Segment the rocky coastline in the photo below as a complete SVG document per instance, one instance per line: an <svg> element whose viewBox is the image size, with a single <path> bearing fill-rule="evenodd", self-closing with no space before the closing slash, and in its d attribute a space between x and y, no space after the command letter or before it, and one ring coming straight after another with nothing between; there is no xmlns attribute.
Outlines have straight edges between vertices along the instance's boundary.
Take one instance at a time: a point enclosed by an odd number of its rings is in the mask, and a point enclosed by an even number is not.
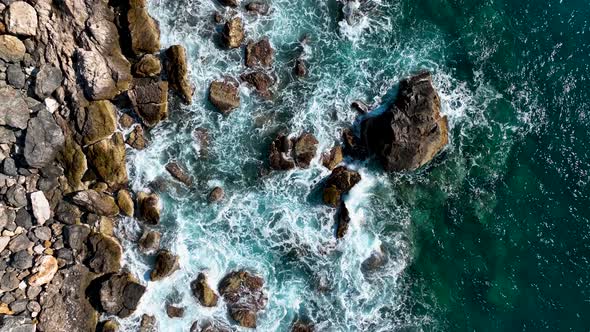
<svg viewBox="0 0 590 332"><path fill-rule="evenodd" d="M118 331L117 322L112 317L126 318L134 313L147 287L122 265L123 249L114 231L125 218L137 218L145 229L136 246L143 252L155 256L155 264L149 277L153 281L163 280L181 268L176 254L160 246L161 234L153 227L159 224L162 207L157 192L131 192L126 164L126 150L147 148L150 130L168 117L168 98L176 98L187 105L191 103L194 90L188 78L187 54L183 46L175 45L161 50L159 24L148 14L146 0L30 0L24 1L0 0L0 204L0 331ZM427 72L401 82L404 88L396 103L378 119L369 117L362 122L362 137L356 137L347 129L343 130L342 144L321 153L321 164L332 172L323 185L322 199L326 205L336 209L336 237L345 238L350 219L342 197L362 179L360 174L344 165L345 158L360 159L375 153L387 171L413 170L428 163L448 143L446 118L440 116L440 102ZM212 82L209 88L209 100L221 114L228 114L240 106L239 85L244 84L254 89L261 98L272 99L274 91L272 72L274 50L268 38L246 42L243 23L238 17L225 18L218 14L213 21L222 25L223 48L245 48L244 73L238 78L225 78ZM228 271L217 287L210 287L205 273L199 273L189 286L195 297L195 305L211 307L224 300L230 317L240 326L256 328L257 313L265 308L267 302L263 279L249 270ZM308 167L318 154L318 140L310 133L283 133L274 140L269 149L269 170L280 171ZM165 166L174 179L186 186L194 184L179 160ZM219 322L195 322L190 331L224 331L232 329ZM241 9L259 15L268 15L271 9L264 3L250 2ZM144 315L138 327L141 332L157 331L155 317ZM298 57L292 71L303 80L309 72L304 60ZM216 187L207 198L212 205L224 199L224 188ZM313 324L299 320L293 323L293 331L313 331ZM166 311L170 317L181 317L185 309L168 303ZM386 253L378 252L366 268L375 268L386 259ZM223 6L238 8L237 1L219 1ZM197 139L207 140L207 131L196 133Z"/></svg>

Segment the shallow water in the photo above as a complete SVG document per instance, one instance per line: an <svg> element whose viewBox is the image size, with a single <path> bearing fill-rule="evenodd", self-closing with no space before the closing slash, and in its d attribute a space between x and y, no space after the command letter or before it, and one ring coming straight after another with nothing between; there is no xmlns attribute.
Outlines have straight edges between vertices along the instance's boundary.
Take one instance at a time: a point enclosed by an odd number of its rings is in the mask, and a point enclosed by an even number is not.
<svg viewBox="0 0 590 332"><path fill-rule="evenodd" d="M252 17L242 12L248 38L268 36L276 52L274 72L278 80L273 101L263 101L245 86L241 88L242 106L226 118L213 110L206 97L210 81L226 76L238 77L244 70L240 50L224 51L217 46L218 30L210 18L217 7L212 0L150 1L150 13L160 21L163 46L179 43L187 47L195 96L193 106L170 105L170 119L151 132L150 148L130 154L129 165L134 190L140 190L156 179L163 178L163 244L180 255L182 269L169 278L156 283L146 281L154 257L144 257L127 245L126 262L149 286L136 315L122 322L124 327L134 331L141 313L156 314L162 331L187 331L194 320L216 319L229 322L223 305L207 310L196 303L188 286L200 271L206 271L213 287L231 269L245 268L263 275L269 301L266 310L260 314L258 331L288 331L295 317L311 318L319 331L461 331L588 330L589 258L589 102L590 7L582 1L510 1L380 0L354 28L345 23L337 1L273 0L271 16ZM401 78L423 69L431 70L450 123L450 144L432 163L415 173L386 175L375 162L346 161L349 166L360 171L363 179L345 199L353 217L350 231L341 242L334 239L334 210L320 204L318 184L329 174L316 157L309 169L259 175L267 165L269 143L280 132L299 134L307 130L318 138L322 152L340 141L340 131L354 122L356 114L348 105L358 98L376 106ZM169 178L164 165L173 158L184 163L198 182L189 191ZM381 244L391 256L385 268L365 275L359 266ZM303 81L292 76L293 61L303 52L311 72ZM207 205L206 196L217 184L224 187L227 197L221 205ZM169 319L165 313L166 300L183 305L187 310L183 319ZM207 128L211 139L206 151L192 138L194 129ZM140 228L129 219L120 231L132 242ZM311 39L303 49L299 41L306 34Z"/></svg>

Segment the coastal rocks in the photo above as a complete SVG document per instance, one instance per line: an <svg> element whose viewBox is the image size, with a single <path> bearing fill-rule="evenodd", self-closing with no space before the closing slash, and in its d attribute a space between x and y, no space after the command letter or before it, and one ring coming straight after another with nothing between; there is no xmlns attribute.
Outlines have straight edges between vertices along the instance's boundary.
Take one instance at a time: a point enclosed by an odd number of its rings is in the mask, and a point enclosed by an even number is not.
<svg viewBox="0 0 590 332"><path fill-rule="evenodd" d="M71 135L66 135L64 147L58 155L58 159L64 168L64 173L69 184L73 190L78 190L83 188L82 179L88 168L87 159L80 145L75 141Z"/></svg>
<svg viewBox="0 0 590 332"><path fill-rule="evenodd" d="M96 214L100 216L115 216L119 214L119 209L114 199L110 195L100 192L93 190L85 190L75 193L72 197L72 202L87 211Z"/></svg>
<svg viewBox="0 0 590 332"><path fill-rule="evenodd" d="M174 161L173 161L166 164L166 169L170 175L187 186L191 186L193 182L192 178L183 167L181 167L179 163Z"/></svg>
<svg viewBox="0 0 590 332"><path fill-rule="evenodd" d="M247 4L246 4L245 8L248 12L260 15L266 15L268 14L270 10L270 6L266 3L262 2L254 1Z"/></svg>
<svg viewBox="0 0 590 332"><path fill-rule="evenodd" d="M225 47L230 48L239 48L244 40L245 36L243 24L242 19L238 17L234 17L227 22L224 26L222 33L222 37L223 41Z"/></svg>
<svg viewBox="0 0 590 332"><path fill-rule="evenodd" d="M46 111L39 111L36 118L30 119L25 138L24 158L29 166L35 168L42 168L54 160L57 154L63 147L65 140L62 131L55 121L52 115Z"/></svg>
<svg viewBox="0 0 590 332"><path fill-rule="evenodd" d="M161 71L161 64L159 59L155 56L151 54L145 54L133 67L133 71L135 76L140 78L149 77L153 77L159 75Z"/></svg>
<svg viewBox="0 0 590 332"><path fill-rule="evenodd" d="M380 246L379 248L371 252L370 256L362 262L361 267L362 271L366 273L377 270L386 265L389 259L386 251L384 247Z"/></svg>
<svg viewBox="0 0 590 332"><path fill-rule="evenodd" d="M127 216L132 217L134 214L134 204L130 193L126 190L120 190L117 194L116 202L119 208L121 213Z"/></svg>
<svg viewBox="0 0 590 332"><path fill-rule="evenodd" d="M331 174L326 181L323 192L323 201L324 203L333 207L337 207L341 200L341 196L346 193L359 182L360 182L361 178L360 174L356 171L350 170L343 166L339 166L333 170Z"/></svg>
<svg viewBox="0 0 590 332"><path fill-rule="evenodd" d="M161 234L156 231L145 231L139 240L139 247L142 252L147 253L153 252L157 251L160 247Z"/></svg>
<svg viewBox="0 0 590 332"><path fill-rule="evenodd" d="M5 196L5 200L8 205L18 209L27 205L26 190L23 186L19 184L15 184L9 188L6 192Z"/></svg>
<svg viewBox="0 0 590 332"><path fill-rule="evenodd" d="M160 31L157 23L149 14L143 3L140 4L143 6L132 6L127 13L127 17L129 33L131 40L131 48L134 54L138 55L146 53L154 53L160 50Z"/></svg>
<svg viewBox="0 0 590 332"><path fill-rule="evenodd" d="M304 133L295 141L294 148L294 159L298 167L303 168L308 168L312 160L315 156L317 151L317 146L319 143L317 139L313 135L308 133Z"/></svg>
<svg viewBox="0 0 590 332"><path fill-rule="evenodd" d="M80 251L85 250L86 242L91 232L91 230L88 226L84 225L69 225L64 228L63 232L65 244L70 248L75 251Z"/></svg>
<svg viewBox="0 0 590 332"><path fill-rule="evenodd" d="M35 81L35 95L42 99L49 97L61 84L63 80L63 75L60 69L49 65L43 65L40 69L36 76Z"/></svg>
<svg viewBox="0 0 590 332"><path fill-rule="evenodd" d="M302 78L306 77L308 75L308 71L307 66L304 60L300 58L298 58L297 60L296 58L294 69L293 67L293 72L297 77Z"/></svg>
<svg viewBox="0 0 590 332"><path fill-rule="evenodd" d="M348 209L343 201L340 206L340 209L337 216L337 223L336 236L339 240L340 239L344 237L348 231L349 225L351 220Z"/></svg>
<svg viewBox="0 0 590 332"><path fill-rule="evenodd" d="M10 62L17 63L23 60L26 50L25 45L17 37L9 35L0 35L0 59L6 62Z"/></svg>
<svg viewBox="0 0 590 332"><path fill-rule="evenodd" d="M288 170L296 167L304 168L308 168L310 164L317 152L318 141L311 133L305 133L294 139L290 139L284 135L280 135L271 143L270 152L270 168L276 170Z"/></svg>
<svg viewBox="0 0 590 332"><path fill-rule="evenodd" d="M134 111L139 115L145 125L149 127L153 127L168 116L168 82L164 81L155 82L147 81L142 81L127 93L132 103Z"/></svg>
<svg viewBox="0 0 590 332"><path fill-rule="evenodd" d="M38 22L37 13L33 7L24 1L17 1L12 3L11 3L5 11L4 20L7 29L11 34L25 36L35 36L37 30Z"/></svg>
<svg viewBox="0 0 590 332"><path fill-rule="evenodd" d="M186 51L184 47L179 45L173 45L167 49L165 53L166 59L166 67L167 77L170 88L176 91L181 97L184 103L190 105L192 102L193 90L188 79L188 69Z"/></svg>
<svg viewBox="0 0 590 332"><path fill-rule="evenodd" d="M144 192L140 192L137 196L137 201L139 212L139 219L150 225L157 225L160 220L160 206L159 199L158 195L153 193L149 194Z"/></svg>
<svg viewBox="0 0 590 332"><path fill-rule="evenodd" d="M139 332L157 332L158 330L157 326L157 322L156 317L145 314L142 316L139 328Z"/></svg>
<svg viewBox="0 0 590 332"><path fill-rule="evenodd" d="M331 150L327 152L322 155L322 165L327 168L327 169L332 170L339 164L343 161L343 154L341 146L336 146L331 149Z"/></svg>
<svg viewBox="0 0 590 332"><path fill-rule="evenodd" d="M13 65L9 65L6 69L6 81L12 86L18 89L23 89L25 86L26 81L26 77L25 74L20 66L21 65L11 64Z"/></svg>
<svg viewBox="0 0 590 332"><path fill-rule="evenodd" d="M128 272L121 273L113 274L100 285L99 296L102 310L109 314L124 318L130 316L136 309L146 289L146 287L142 285Z"/></svg>
<svg viewBox="0 0 590 332"><path fill-rule="evenodd" d="M134 127L134 128L129 134L126 140L126 143L132 147L137 150L142 150L146 148L147 144L144 133L144 131L141 125L138 125Z"/></svg>
<svg viewBox="0 0 590 332"><path fill-rule="evenodd" d="M87 160L98 177L112 189L118 189L127 185L128 179L126 164L126 158L125 143L121 133L117 132L108 139L103 140L89 146L86 151Z"/></svg>
<svg viewBox="0 0 590 332"><path fill-rule="evenodd" d="M209 96L209 100L216 108L220 112L225 115L227 115L233 110L240 106L240 97L238 87L234 84L224 81L213 81L210 86Z"/></svg>
<svg viewBox="0 0 590 332"><path fill-rule="evenodd" d="M307 322L299 321L299 320L295 322L292 327L291 332L315 332L313 324Z"/></svg>
<svg viewBox="0 0 590 332"><path fill-rule="evenodd" d="M47 199L42 191L38 191L30 194L30 199L33 213L39 225L43 225L47 220L51 218L51 209L49 203Z"/></svg>
<svg viewBox="0 0 590 332"><path fill-rule="evenodd" d="M14 128L23 129L27 128L27 124L30 116L27 103L17 90L10 87L0 88L0 100L3 100L0 104L0 125L6 125Z"/></svg>
<svg viewBox="0 0 590 332"><path fill-rule="evenodd" d="M49 255L45 255L40 258L36 272L29 278L28 283L31 286L41 286L47 284L52 281L54 277L58 270L58 265L57 261L54 257Z"/></svg>
<svg viewBox="0 0 590 332"><path fill-rule="evenodd" d="M8 245L8 249L12 252L17 252L22 250L26 250L33 246L33 242L31 242L25 234L21 234L12 238Z"/></svg>
<svg viewBox="0 0 590 332"><path fill-rule="evenodd" d="M166 306L166 312L169 318L182 318L184 315L185 310L184 308L175 306L169 304L167 305Z"/></svg>
<svg viewBox="0 0 590 332"><path fill-rule="evenodd" d="M219 285L219 291L227 304L230 317L236 321L241 326L249 328L256 328L257 324L257 312L263 309L266 305L267 299L263 292L264 279L245 271L236 271L230 273L223 278Z"/></svg>
<svg viewBox="0 0 590 332"><path fill-rule="evenodd" d="M207 307L215 307L218 302L218 296L208 285L206 277L204 273L200 273L197 277L191 284L191 289L193 294L198 300L201 305Z"/></svg>
<svg viewBox="0 0 590 332"><path fill-rule="evenodd" d="M88 242L92 256L88 262L88 265L93 272L101 274L118 272L121 267L122 247L115 238L99 233L94 233L88 238Z"/></svg>
<svg viewBox="0 0 590 332"><path fill-rule="evenodd" d="M271 45L268 38L266 37L257 42L249 42L246 48L245 57L245 62L247 67L252 68L260 67L267 68L272 66L274 59L274 50Z"/></svg>
<svg viewBox="0 0 590 332"><path fill-rule="evenodd" d="M266 99L271 99L272 95L270 88L274 83L273 78L269 75L262 71L255 71L251 72L245 73L240 76L241 80L246 82L255 88L257 93L262 97Z"/></svg>
<svg viewBox="0 0 590 332"><path fill-rule="evenodd" d="M76 120L78 129L81 136L81 141L83 145L90 145L109 137L116 131L116 111L114 106L109 100L102 100L100 101L95 101L90 103L88 107L81 109L77 112L77 116Z"/></svg>
<svg viewBox="0 0 590 332"><path fill-rule="evenodd" d="M215 187L210 193L208 197L208 202L211 203L216 203L221 201L224 199L225 193L222 187Z"/></svg>
<svg viewBox="0 0 590 332"><path fill-rule="evenodd" d="M158 281L163 279L173 274L177 270L179 269L179 257L166 250L160 250L157 255L155 264L154 269L150 272L150 277L152 281Z"/></svg>
<svg viewBox="0 0 590 332"><path fill-rule="evenodd" d="M78 69L81 80L84 87L84 94L91 100L108 100L112 99L121 92L128 89L131 79L130 69L131 67L130 63L118 53L110 57L106 58L98 51L86 51L79 48L76 53L76 57L78 60Z"/></svg>
<svg viewBox="0 0 590 332"><path fill-rule="evenodd" d="M283 135L279 135L271 144L270 151L270 157L269 157L271 169L278 170L289 170L295 168L295 162L291 156L291 150L292 142L287 136Z"/></svg>
<svg viewBox="0 0 590 332"><path fill-rule="evenodd" d="M378 158L386 171L395 171L414 170L428 163L448 142L448 119L440 114L441 103L438 95L432 84L431 73L425 72L406 79L400 82L398 95L394 105L382 114L364 120L361 125L361 137L363 142Z"/></svg>

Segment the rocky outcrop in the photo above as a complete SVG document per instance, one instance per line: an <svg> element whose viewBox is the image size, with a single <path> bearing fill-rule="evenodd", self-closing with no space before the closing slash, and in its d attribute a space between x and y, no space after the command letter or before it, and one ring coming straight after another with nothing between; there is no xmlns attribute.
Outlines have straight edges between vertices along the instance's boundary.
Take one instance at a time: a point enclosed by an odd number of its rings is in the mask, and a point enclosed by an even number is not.
<svg viewBox="0 0 590 332"><path fill-rule="evenodd" d="M272 66L274 59L274 50L271 45L268 38L264 38L257 42L249 42L246 48L245 57L245 63L247 67L251 68L255 68L259 67L264 68L268 68Z"/></svg>
<svg viewBox="0 0 590 332"><path fill-rule="evenodd" d="M182 318L184 315L185 309L182 307L180 307L168 304L167 306L166 304L166 312L169 318Z"/></svg>
<svg viewBox="0 0 590 332"><path fill-rule="evenodd" d="M184 47L180 45L173 45L167 49L165 53L166 59L166 69L168 81L170 88L176 91L181 97L184 103L190 105L192 102L193 91L188 78L188 69L186 51Z"/></svg>
<svg viewBox="0 0 590 332"><path fill-rule="evenodd" d="M106 183L111 189L116 190L126 186L128 181L128 177L126 165L126 158L125 143L121 133L117 132L108 139L100 141L87 147L86 154L89 166L94 170L99 179Z"/></svg>
<svg viewBox="0 0 590 332"><path fill-rule="evenodd" d="M344 166L339 166L333 170L331 174L325 182L323 192L323 199L324 203L333 207L337 207L340 203L342 195L345 194L361 180L361 175L357 172L349 169Z"/></svg>
<svg viewBox="0 0 590 332"><path fill-rule="evenodd" d="M291 154L292 146L292 142L287 136L283 135L279 135L271 144L269 157L271 169L278 170L289 170L295 168L295 162L292 158Z"/></svg>
<svg viewBox="0 0 590 332"><path fill-rule="evenodd" d="M159 81L155 82L150 80L143 80L137 82L136 86L128 92L129 97L132 103L134 110L146 126L150 127L154 126L167 117L168 113L168 83L165 81Z"/></svg>
<svg viewBox="0 0 590 332"><path fill-rule="evenodd" d="M294 159L298 167L303 168L308 168L312 160L315 156L317 152L317 146L319 143L317 139L313 135L309 133L304 133L299 137L295 140L293 151L294 155Z"/></svg>
<svg viewBox="0 0 590 332"><path fill-rule="evenodd" d="M224 26L222 33L222 37L225 47L230 48L239 48L242 44L244 40L245 36L243 24L241 17L234 17L229 20Z"/></svg>
<svg viewBox="0 0 590 332"><path fill-rule="evenodd" d="M88 107L78 110L76 118L76 125L81 137L81 143L84 145L90 145L100 141L109 137L116 131L116 111L114 105L109 101L103 100L99 101L91 102Z"/></svg>
<svg viewBox="0 0 590 332"><path fill-rule="evenodd" d="M238 87L234 84L224 81L213 81L210 86L209 96L209 100L218 111L225 115L227 115L232 111L240 106L240 97Z"/></svg>
<svg viewBox="0 0 590 332"><path fill-rule="evenodd" d="M101 216L115 216L119 214L119 208L115 202L114 198L107 194L93 190L83 190L75 193L72 197L72 202L87 211Z"/></svg>
<svg viewBox="0 0 590 332"><path fill-rule="evenodd" d="M130 1L131 7L127 13L128 28L131 41L131 49L137 56L145 53L154 53L160 50L160 32L158 24L149 14L145 6L145 2L139 1Z"/></svg>
<svg viewBox="0 0 590 332"><path fill-rule="evenodd" d="M335 146L329 151L328 151L322 155L322 165L327 168L327 169L332 170L337 166L343 161L343 156L342 147L340 146Z"/></svg>
<svg viewBox="0 0 590 332"><path fill-rule="evenodd" d="M198 300L200 304L206 307L213 307L217 306L218 299L218 295L210 288L207 282L207 279L204 273L200 273L197 277L191 284L191 289L193 294Z"/></svg>
<svg viewBox="0 0 590 332"><path fill-rule="evenodd" d="M37 116L29 121L25 138L24 158L29 166L35 168L41 168L47 165L54 160L57 154L63 147L65 139L61 129L56 123L53 117L49 112L43 110L38 112Z"/></svg>
<svg viewBox="0 0 590 332"><path fill-rule="evenodd" d="M425 72L401 81L395 103L384 113L364 120L361 125L362 141L379 159L385 170L392 171L414 170L424 165L434 158L444 147L448 142L448 127L447 118L440 113L441 106L440 99L432 84L431 75Z"/></svg>
<svg viewBox="0 0 590 332"><path fill-rule="evenodd" d="M257 1L253 1L246 4L245 9L249 12L254 14L263 15L268 15L270 10L270 6L266 3Z"/></svg>
<svg viewBox="0 0 590 332"><path fill-rule="evenodd" d="M219 292L224 299L228 307L230 317L236 321L241 326L249 328L256 328L257 324L257 312L265 308L267 299L263 291L264 280L262 278L245 271L236 271L230 273L223 278L219 285Z"/></svg>
<svg viewBox="0 0 590 332"><path fill-rule="evenodd" d="M272 92L269 90L274 83L274 79L269 75L262 71L258 70L254 71L245 73L240 76L241 80L248 83L249 85L253 86L258 94L265 99L272 99Z"/></svg>
<svg viewBox="0 0 590 332"><path fill-rule="evenodd" d="M147 140L146 142L144 131L141 125L136 125L133 129L129 134L126 140L126 143L130 146L137 150L141 150L145 149L147 145Z"/></svg>
<svg viewBox="0 0 590 332"><path fill-rule="evenodd" d="M178 162L172 161L166 164L166 169L169 173L173 177L179 181L190 187L193 183L193 179L192 178L188 173Z"/></svg>
<svg viewBox="0 0 590 332"><path fill-rule="evenodd" d="M99 293L100 302L102 310L107 313L113 315L123 318L130 316L136 310L140 300L145 292L146 287L142 285L128 272L123 272L110 275L108 278L101 283Z"/></svg>
<svg viewBox="0 0 590 332"><path fill-rule="evenodd" d="M284 135L280 135L271 143L270 152L270 168L276 170L288 170L296 167L304 168L308 168L310 164L317 152L318 141L311 133L304 133L297 138L291 139Z"/></svg>
<svg viewBox="0 0 590 332"><path fill-rule="evenodd" d="M155 194L149 194L144 192L140 192L137 196L137 203L139 211L139 219L150 225L157 225L160 220L160 209L159 196Z"/></svg>
<svg viewBox="0 0 590 332"><path fill-rule="evenodd" d="M157 255L155 265L153 269L150 274L151 281L158 281L163 279L173 274L177 270L179 269L179 257L167 250L160 250Z"/></svg>

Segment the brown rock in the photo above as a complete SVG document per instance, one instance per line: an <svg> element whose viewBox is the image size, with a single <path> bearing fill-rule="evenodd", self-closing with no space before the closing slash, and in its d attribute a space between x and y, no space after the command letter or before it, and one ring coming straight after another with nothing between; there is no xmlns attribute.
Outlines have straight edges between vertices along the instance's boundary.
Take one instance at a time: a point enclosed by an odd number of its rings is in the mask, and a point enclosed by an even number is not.
<svg viewBox="0 0 590 332"><path fill-rule="evenodd" d="M262 15L266 15L269 13L270 7L267 3L257 1L253 1L253 2L248 3L245 7L246 10L251 13Z"/></svg>
<svg viewBox="0 0 590 332"><path fill-rule="evenodd" d="M257 312L263 309L266 305L267 299L262 290L265 281L260 277L251 274L245 271L236 271L230 273L223 278L219 285L219 291L226 302L229 310L229 314L240 326L251 328L256 328L257 322Z"/></svg>
<svg viewBox="0 0 590 332"><path fill-rule="evenodd" d="M147 144L144 135L144 131L141 125L136 125L132 131L129 134L127 138L126 143L132 147L137 150L144 150Z"/></svg>
<svg viewBox="0 0 590 332"><path fill-rule="evenodd" d="M152 225L157 225L160 220L160 208L159 199L158 195L154 194L148 194L144 192L140 192L137 196L137 199L139 211L139 218L145 222Z"/></svg>
<svg viewBox="0 0 590 332"><path fill-rule="evenodd" d="M200 273L197 277L191 284L191 289L193 294L203 306L208 307L216 307L218 300L218 296L209 286L205 274Z"/></svg>
<svg viewBox="0 0 590 332"><path fill-rule="evenodd" d="M240 97L238 87L231 83L222 81L215 81L210 84L209 100L217 109L220 112L225 115L229 114L233 110L240 106Z"/></svg>
<svg viewBox="0 0 590 332"><path fill-rule="evenodd" d="M341 146L336 146L331 149L331 150L327 152L322 155L322 162L323 166L324 166L330 170L332 170L339 164L343 161L343 155Z"/></svg>
<svg viewBox="0 0 590 332"><path fill-rule="evenodd" d="M185 47L178 45L174 45L166 50L166 68L168 80L171 89L175 90L182 98L183 102L190 105L192 102L193 90L188 78L188 67Z"/></svg>
<svg viewBox="0 0 590 332"><path fill-rule="evenodd" d="M246 66L251 68L262 67L267 68L272 66L274 59L274 50L270 44L269 39L266 37L255 43L253 42L249 42L246 48L245 58Z"/></svg>
<svg viewBox="0 0 590 332"><path fill-rule="evenodd" d="M315 329L314 328L313 324L306 322L304 322L299 320L295 322L294 321L291 332L314 332Z"/></svg>
<svg viewBox="0 0 590 332"><path fill-rule="evenodd" d="M129 31L131 39L131 50L137 55L145 53L154 53L160 51L160 32L158 24L149 14L146 7L131 7L127 13L127 20L129 24Z"/></svg>
<svg viewBox="0 0 590 332"><path fill-rule="evenodd" d="M306 77L308 74L307 66L304 60L300 58L298 58L295 63L295 65L293 71L296 76L300 78Z"/></svg>
<svg viewBox="0 0 590 332"><path fill-rule="evenodd" d="M325 204L336 207L340 204L341 196L346 193L362 179L360 175L357 171L350 170L343 166L339 166L333 170L331 175L328 178L325 184L323 192L323 200Z"/></svg>
<svg viewBox="0 0 590 332"><path fill-rule="evenodd" d="M128 272L124 272L120 273L112 274L100 284L99 294L100 303L102 308L107 314L116 315L122 318L129 317L136 309L146 289L146 287L142 285Z"/></svg>
<svg viewBox="0 0 590 332"><path fill-rule="evenodd" d="M184 315L184 311L186 310L182 307L179 307L168 304L167 306L166 304L166 310L168 317L173 318L182 318Z"/></svg>
<svg viewBox="0 0 590 332"><path fill-rule="evenodd" d="M183 183L187 186L191 186L193 182L192 178L183 167L181 167L179 163L172 161L173 162L169 162L166 166L166 169L174 178Z"/></svg>
<svg viewBox="0 0 590 332"><path fill-rule="evenodd" d="M9 35L0 35L0 60L8 62L20 62L24 57L26 50L24 44L17 37Z"/></svg>
<svg viewBox="0 0 590 332"><path fill-rule="evenodd" d="M155 251L157 251L160 247L161 234L159 232L155 231L144 231L143 235L142 236L139 241L139 246L142 252L147 253Z"/></svg>
<svg viewBox="0 0 590 332"><path fill-rule="evenodd" d="M122 114L119 119L119 124L120 124L122 128L127 129L131 127L135 122L133 118L130 115L126 114Z"/></svg>
<svg viewBox="0 0 590 332"><path fill-rule="evenodd" d="M313 135L309 133L304 133L297 139L294 145L294 158L296 162L298 167L303 168L307 168L315 156L317 151L317 146L319 143L317 139Z"/></svg>
<svg viewBox="0 0 590 332"><path fill-rule="evenodd" d="M88 240L91 258L88 262L88 265L93 272L101 274L118 272L121 267L122 248L118 241L114 238L100 233L95 233L90 236Z"/></svg>
<svg viewBox="0 0 590 332"><path fill-rule="evenodd" d="M119 214L119 209L114 199L110 195L92 190L83 190L75 193L72 197L72 202L83 209L89 212L96 214L100 216L115 216Z"/></svg>
<svg viewBox="0 0 590 332"><path fill-rule="evenodd" d="M223 200L225 194L223 188L219 187L215 187L210 193L208 197L208 201L211 203L214 203L219 202L222 200Z"/></svg>
<svg viewBox="0 0 590 332"><path fill-rule="evenodd" d="M114 105L109 100L103 100L91 102L87 108L81 109L77 112L77 117L76 121L78 130L81 136L81 141L83 145L88 145L93 144L112 135L116 129L116 113Z"/></svg>
<svg viewBox="0 0 590 332"><path fill-rule="evenodd" d="M117 194L117 204L122 214L131 217L134 215L134 205L130 192L127 190L121 189Z"/></svg>
<svg viewBox="0 0 590 332"><path fill-rule="evenodd" d="M161 63L159 59L152 54L145 54L133 67L133 72L135 76L140 78L149 77L155 77L161 73Z"/></svg>
<svg viewBox="0 0 590 332"><path fill-rule="evenodd" d="M36 268L37 272L35 273L29 278L28 283L31 286L41 286L51 282L57 272L58 268L57 260L52 256L47 255L43 256L39 259L38 267Z"/></svg>
<svg viewBox="0 0 590 332"><path fill-rule="evenodd" d="M271 99L272 95L270 88L274 83L274 81L269 75L262 71L252 71L254 72L245 73L240 76L241 80L246 82L253 86L256 90L258 94L262 97L266 99Z"/></svg>
<svg viewBox="0 0 590 332"><path fill-rule="evenodd" d="M221 5L230 7L234 7L234 8L238 6L239 4L239 0L218 0Z"/></svg>
<svg viewBox="0 0 590 332"><path fill-rule="evenodd" d="M117 131L110 139L106 139L92 145L87 148L86 154L89 164L99 178L103 181L108 184L110 188L115 190L126 186L128 182L128 178L126 166L126 155L124 139L122 134Z"/></svg>
<svg viewBox="0 0 590 332"><path fill-rule="evenodd" d="M106 55L97 50L87 51L78 48L75 56L78 60L78 70L85 96L91 100L110 100L123 91L128 89L132 78L131 73L131 65L123 55L119 51L115 52L111 55Z"/></svg>
<svg viewBox="0 0 590 332"><path fill-rule="evenodd" d="M292 142L287 136L283 135L279 135L271 144L270 151L270 165L271 169L278 170L287 170L295 168L295 162L291 156L291 148Z"/></svg>
<svg viewBox="0 0 590 332"><path fill-rule="evenodd" d="M344 237L348 231L349 225L351 220L350 217L349 212L344 202L342 202L340 206L340 211L339 209L337 220L337 225L336 236L339 240L340 239Z"/></svg>
<svg viewBox="0 0 590 332"><path fill-rule="evenodd" d="M238 17L234 17L227 22L224 26L222 34L224 44L228 48L239 48L244 40L245 36L242 19Z"/></svg>
<svg viewBox="0 0 590 332"><path fill-rule="evenodd" d="M365 146L361 142L359 138L355 136L351 129L347 128L347 129L343 130L342 136L344 145L343 152L344 155L350 156L356 159L366 159L368 152Z"/></svg>
<svg viewBox="0 0 590 332"><path fill-rule="evenodd" d="M151 281L156 281L161 280L169 276L179 269L178 257L167 250L160 250L157 255L156 260L155 266L150 275Z"/></svg>
<svg viewBox="0 0 590 332"><path fill-rule="evenodd" d="M157 325L156 317L145 314L142 317L139 329L139 332L158 332Z"/></svg>
<svg viewBox="0 0 590 332"><path fill-rule="evenodd" d="M128 94L133 106L134 111L139 115L145 125L149 127L153 127L168 116L168 83L165 81L154 82L148 81L142 81L131 90L130 90Z"/></svg>

